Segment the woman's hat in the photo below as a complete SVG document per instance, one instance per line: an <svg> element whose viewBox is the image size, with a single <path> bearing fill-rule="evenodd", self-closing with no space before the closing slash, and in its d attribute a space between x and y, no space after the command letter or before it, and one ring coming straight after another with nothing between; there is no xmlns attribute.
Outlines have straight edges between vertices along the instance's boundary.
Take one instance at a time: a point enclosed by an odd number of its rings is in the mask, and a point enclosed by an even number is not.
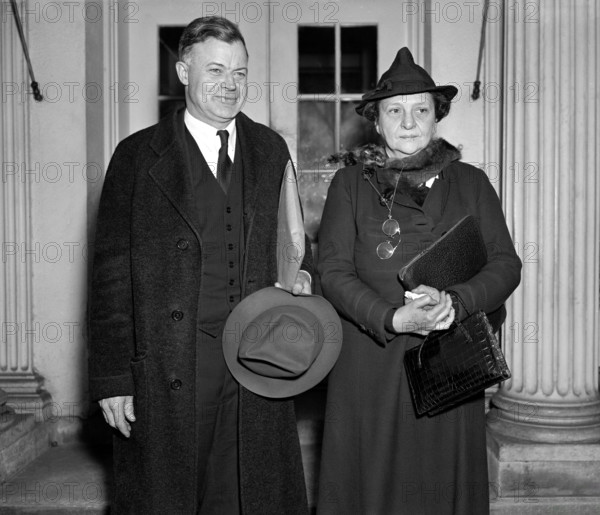
<svg viewBox="0 0 600 515"><path fill-rule="evenodd" d="M332 305L325 298L315 295L294 295L282 288L266 287L250 295L237 305L227 319L223 335L223 350L226 362L232 374L239 383L252 392L266 397L281 398L299 394L318 384L329 372L339 356L342 342L342 331L340 319Z"/></svg>
<svg viewBox="0 0 600 515"><path fill-rule="evenodd" d="M407 47L403 47L398 52L394 61L391 66L381 77L375 89L367 92L362 97L362 101L356 108L356 112L361 116L366 105L371 101L379 100L398 95L406 95L427 92L441 92L449 101L456 95L458 91L456 87L450 85L444 86L437 86L429 74L421 67L415 64L412 54Z"/></svg>

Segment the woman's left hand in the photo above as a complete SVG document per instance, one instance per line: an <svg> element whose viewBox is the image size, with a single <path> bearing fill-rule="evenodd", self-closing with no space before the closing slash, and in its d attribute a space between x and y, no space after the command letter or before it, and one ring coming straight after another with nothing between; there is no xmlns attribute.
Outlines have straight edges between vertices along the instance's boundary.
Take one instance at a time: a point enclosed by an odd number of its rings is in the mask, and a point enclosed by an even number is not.
<svg viewBox="0 0 600 515"><path fill-rule="evenodd" d="M415 294L426 294L430 296L436 305L440 302L441 296L440 292L435 288L421 284L421 285L410 291Z"/></svg>
<svg viewBox="0 0 600 515"><path fill-rule="evenodd" d="M394 328L397 333L403 333L410 332L426 336L430 332L436 330L444 330L448 329L454 320L455 315L450 296L444 292L440 292L433 288L432 293L440 300L436 302L433 296L421 291L423 295L411 301L406 302L404 306L398 308L394 314L393 322ZM417 292L416 288L413 292Z"/></svg>

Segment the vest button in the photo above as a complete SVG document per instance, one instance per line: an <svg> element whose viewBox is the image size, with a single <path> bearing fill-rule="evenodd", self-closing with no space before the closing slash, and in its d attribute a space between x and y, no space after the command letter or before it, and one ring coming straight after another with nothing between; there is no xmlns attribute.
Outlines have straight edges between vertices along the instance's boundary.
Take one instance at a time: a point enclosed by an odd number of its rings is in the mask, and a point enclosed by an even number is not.
<svg viewBox="0 0 600 515"><path fill-rule="evenodd" d="M182 311L176 310L171 313L171 318L175 321L180 321L183 319L184 315Z"/></svg>
<svg viewBox="0 0 600 515"><path fill-rule="evenodd" d="M175 379L171 381L170 386L172 390L177 390L181 389L182 385L182 381L178 379Z"/></svg>
<svg viewBox="0 0 600 515"><path fill-rule="evenodd" d="M232 208L228 206L226 209L226 211L227 213L231 213L232 212Z"/></svg>
<svg viewBox="0 0 600 515"><path fill-rule="evenodd" d="M230 303L233 303L235 299L234 300L234 296L230 296L229 299Z"/></svg>
<svg viewBox="0 0 600 515"><path fill-rule="evenodd" d="M234 263L233 262L229 262L229 268L233 268L234 267Z"/></svg>
<svg viewBox="0 0 600 515"><path fill-rule="evenodd" d="M232 225L231 224L227 224L226 226L226 230L229 231L233 230L232 229Z"/></svg>
<svg viewBox="0 0 600 515"><path fill-rule="evenodd" d="M230 279L229 281L229 285L232 286L235 284L235 280L234 279Z"/></svg>
<svg viewBox="0 0 600 515"><path fill-rule="evenodd" d="M189 248L189 241L184 239L180 239L177 243L177 248L181 250L185 250Z"/></svg>

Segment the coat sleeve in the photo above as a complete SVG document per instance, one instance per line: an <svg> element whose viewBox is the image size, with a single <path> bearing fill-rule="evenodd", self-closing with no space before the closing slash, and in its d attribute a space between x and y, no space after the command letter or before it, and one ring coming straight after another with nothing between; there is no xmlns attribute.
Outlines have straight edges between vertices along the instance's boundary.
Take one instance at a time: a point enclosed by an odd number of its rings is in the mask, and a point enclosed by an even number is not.
<svg viewBox="0 0 600 515"><path fill-rule="evenodd" d="M353 194L346 178L347 172L340 170L335 175L330 185L318 233L318 262L317 269L320 276L321 286L324 295L342 316L353 322L362 330L374 338L383 346L396 335L385 330L385 317L395 306L384 299L359 279L354 262L354 246L356 235L356 221L353 203Z"/></svg>
<svg viewBox="0 0 600 515"><path fill-rule="evenodd" d="M520 283L522 263L515 250L513 242L509 233L499 199L488 178L483 172L479 170L477 184L476 215L479 219L481 230L488 254L488 261L481 271L465 283L450 286L447 290L455 293L460 297L470 314L479 309L489 314L503 308L503 304ZM466 314L462 306L459 318L463 318ZM503 322L505 311L499 323Z"/></svg>
<svg viewBox="0 0 600 515"><path fill-rule="evenodd" d="M110 162L103 187L99 208L95 238L90 303L89 383L91 399L95 400L120 395L134 395L134 388L130 365L130 361L134 354L134 341L132 283L130 252L131 202L133 186L133 163L132 153L127 151L121 142Z"/></svg>

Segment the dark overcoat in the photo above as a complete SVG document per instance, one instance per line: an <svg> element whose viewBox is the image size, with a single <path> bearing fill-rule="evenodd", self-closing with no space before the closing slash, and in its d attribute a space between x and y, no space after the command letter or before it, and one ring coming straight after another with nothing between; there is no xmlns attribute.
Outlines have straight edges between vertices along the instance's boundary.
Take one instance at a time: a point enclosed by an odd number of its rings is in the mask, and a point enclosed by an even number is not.
<svg viewBox="0 0 600 515"><path fill-rule="evenodd" d="M357 513L373 515L482 515L489 511L483 394L449 411L434 417L415 417L403 364L405 350L422 342L422 338L409 334L392 334L386 330L386 317L391 309L404 305L404 290L397 276L400 269L465 215L470 214L478 219L488 251L488 264L469 281L451 287L463 300L470 313L479 308L490 314L499 309L520 282L521 263L509 234L498 197L484 172L455 160L444 168L421 207L405 194L396 194L391 214L400 224L398 247L391 259L381 260L376 255L376 246L388 238L381 229L389 211L363 177L361 164L338 171L330 186L319 232L319 271L324 295L342 315L344 340L340 356L329 378L317 514L330 515ZM377 174L372 181L381 189Z"/></svg>
<svg viewBox="0 0 600 515"><path fill-rule="evenodd" d="M117 513L170 514L195 513L197 484L196 430L202 414L195 411L197 318L203 259L213 249L203 248L183 145L176 136L181 117L174 115L121 141L109 165L101 197L97 227L91 297L89 374L92 400L133 394L136 419L129 439L116 435L114 441L116 480L113 508ZM306 496L293 403L289 400L267 400L240 387L239 453L241 502L243 514L307 513ZM290 158L286 144L278 134L240 113L236 120L243 170L243 224L245 240L242 269L242 298L276 281L276 230L279 193L285 166ZM309 253L302 267L311 273L312 259Z"/></svg>

